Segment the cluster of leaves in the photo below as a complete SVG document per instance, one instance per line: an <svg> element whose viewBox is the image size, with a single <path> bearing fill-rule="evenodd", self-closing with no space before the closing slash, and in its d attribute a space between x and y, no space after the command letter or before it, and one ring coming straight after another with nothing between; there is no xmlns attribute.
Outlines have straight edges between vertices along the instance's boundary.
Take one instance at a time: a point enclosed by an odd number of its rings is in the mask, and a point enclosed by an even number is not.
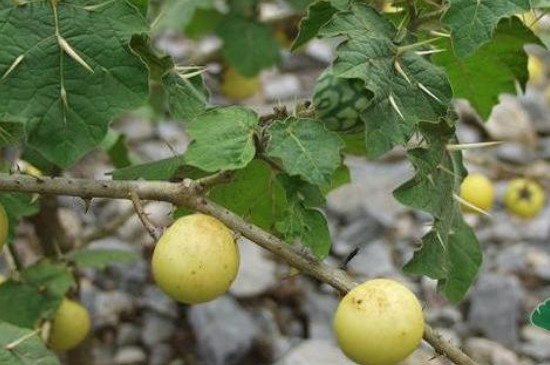
<svg viewBox="0 0 550 365"><path fill-rule="evenodd" d="M364 127L350 135L327 130L322 120L309 113L280 111L264 119L247 107L213 107L199 73L189 73L169 57L158 53L151 44L150 36L168 30L184 31L191 38L215 32L223 41L221 55L243 75L251 76L279 62L280 53L270 28L258 19L259 0L227 0L228 11L220 10L213 0L167 0L149 23L144 15L154 13L143 0L104 1L100 0L28 1L0 2L0 126L0 146L23 145L24 157L41 166L68 168L98 146L107 151L116 169L112 178L123 180L139 179L164 180L182 177L200 177L221 171L234 170L232 182L212 188L208 197L252 222L292 243L298 242L309 248L316 257L324 258L330 250L330 238L323 210L326 193L350 180L342 156L349 151L372 158L380 157L396 146L404 146L417 175L393 192L397 201L433 215L433 227L423 238L420 248L405 268L406 272L437 278L441 292L454 303L462 299L477 275L482 260L479 242L464 220L453 197L466 173L460 154L446 147L457 143L451 99L458 97L467 98L485 118L502 92L513 91L516 83L525 84L527 77L527 59L522 45L540 42L516 15L531 10L529 0L448 0L441 4L431 1L406 2L403 11L388 16L367 2L340 0L318 0L310 4L292 48L297 49L315 37L340 39L331 73L337 78L361 82L355 92L370 99L359 112ZM21 279L0 286L0 320L28 329L51 317L63 296L74 284L69 265L61 263L44 262L24 270ZM170 117L183 122L192 141L185 154L147 163L138 163L125 146L125 136L108 128L114 117L147 104L154 99ZM1 198L13 222L37 212L35 198L25 195L4 194ZM288 0L291 6L303 10L308 0ZM94 259L77 257L73 259L82 267ZM548 6L547 2L539 1L533 5ZM12 304L20 297L21 306ZM9 296L10 305L1 301ZM433 36L448 33L450 37Z"/></svg>

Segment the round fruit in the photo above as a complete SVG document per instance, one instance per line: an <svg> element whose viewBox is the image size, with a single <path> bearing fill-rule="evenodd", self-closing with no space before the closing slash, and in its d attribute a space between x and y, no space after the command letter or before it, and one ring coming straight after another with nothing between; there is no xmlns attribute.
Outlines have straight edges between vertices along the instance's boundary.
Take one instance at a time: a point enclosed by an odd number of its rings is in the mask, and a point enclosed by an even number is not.
<svg viewBox="0 0 550 365"><path fill-rule="evenodd" d="M461 185L460 194L461 198L470 204L484 211L489 211L493 206L495 198L495 194L493 186L490 180L481 174L469 174L463 181ZM469 213L479 213L478 211L464 204L462 206L462 210Z"/></svg>
<svg viewBox="0 0 550 365"><path fill-rule="evenodd" d="M370 93L365 89L364 82L358 79L348 79L335 76L330 68L324 71L319 77L316 83L313 94L313 102L316 111L319 117L324 123L329 130L338 131L357 132L364 128L364 123L360 116L361 112L367 107L372 97Z"/></svg>
<svg viewBox="0 0 550 365"><path fill-rule="evenodd" d="M363 365L387 365L394 364L406 358L418 347L422 338L424 329L424 320L421 306L416 297L409 289L395 281L387 279L375 279L366 282L352 289L341 301L337 309L334 320L334 326L338 342L344 354L357 363Z"/></svg>
<svg viewBox="0 0 550 365"><path fill-rule="evenodd" d="M256 94L260 87L260 80L259 76L251 77L242 76L233 66L228 66L224 71L222 75L221 88L222 94L228 98L237 100L241 100L249 98Z"/></svg>
<svg viewBox="0 0 550 365"><path fill-rule="evenodd" d="M56 351L65 351L76 347L85 339L89 332L91 327L91 323L88 310L78 302L64 298L53 321L49 342L50 348Z"/></svg>
<svg viewBox="0 0 550 365"><path fill-rule="evenodd" d="M9 222L7 214L2 204L0 202L0 253L3 248L7 240L9 227Z"/></svg>
<svg viewBox="0 0 550 365"><path fill-rule="evenodd" d="M207 302L226 292L237 275L239 264L239 252L231 231L221 222L213 217L201 214L194 214L177 219L172 226L168 228L156 244L152 259L152 272L157 284L167 295L180 302L191 304Z"/></svg>
<svg viewBox="0 0 550 365"><path fill-rule="evenodd" d="M545 202L545 193L541 186L535 182L527 179L519 178L511 181L506 191L504 200L508 211L522 218L531 218L537 215L543 207Z"/></svg>

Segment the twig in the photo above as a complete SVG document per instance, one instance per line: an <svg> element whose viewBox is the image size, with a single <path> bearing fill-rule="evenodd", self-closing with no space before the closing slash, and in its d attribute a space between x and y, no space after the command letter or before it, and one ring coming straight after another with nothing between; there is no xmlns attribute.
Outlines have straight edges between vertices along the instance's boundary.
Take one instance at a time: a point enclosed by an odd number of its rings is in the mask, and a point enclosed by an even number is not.
<svg viewBox="0 0 550 365"><path fill-rule="evenodd" d="M135 210L139 218L149 234L156 243L160 236L156 228L153 224L149 219L143 208L143 206L138 195L135 190L130 190L130 198L133 204Z"/></svg>
<svg viewBox="0 0 550 365"><path fill-rule="evenodd" d="M221 172L195 180L196 184L202 191L208 190L217 185L227 183L231 181L235 174L235 171L221 171Z"/></svg>
<svg viewBox="0 0 550 365"><path fill-rule="evenodd" d="M24 268L21 260L18 253L15 248L12 244L6 244L5 253L7 255L9 255L9 259L12 263L16 272L19 272Z"/></svg>
<svg viewBox="0 0 550 365"><path fill-rule="evenodd" d="M304 273L332 286L343 294L347 292L357 285L348 274L318 261L289 245L282 240L254 225L245 221L239 216L202 196L195 182L183 184L179 183L144 181L99 181L82 179L58 178L44 178L40 181L23 175L10 175L1 173L0 178L0 191L4 191L79 196L85 198L100 197L118 199L131 199L130 195L133 190L142 199L164 201L189 208L215 217L235 231L283 259L290 265ZM478 365L457 347L442 339L430 326L426 324L424 338L434 349L437 353L445 356L458 365Z"/></svg>
<svg viewBox="0 0 550 365"><path fill-rule="evenodd" d="M117 217L113 220L105 225L85 235L81 239L81 246L89 244L91 242L96 241L114 234L117 230L127 222L135 213L135 208L132 206L123 212ZM144 207L150 202L144 202L142 205Z"/></svg>

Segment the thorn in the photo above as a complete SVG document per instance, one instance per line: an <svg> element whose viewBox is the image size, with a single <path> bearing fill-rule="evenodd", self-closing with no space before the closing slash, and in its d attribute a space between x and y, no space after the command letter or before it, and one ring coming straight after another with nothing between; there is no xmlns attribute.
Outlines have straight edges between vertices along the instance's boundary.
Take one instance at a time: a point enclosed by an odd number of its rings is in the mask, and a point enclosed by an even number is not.
<svg viewBox="0 0 550 365"><path fill-rule="evenodd" d="M433 178L432 174L429 174L426 176L432 186L435 187L436 185L433 179Z"/></svg>
<svg viewBox="0 0 550 365"><path fill-rule="evenodd" d="M436 237L437 235L438 240L443 248L445 249L445 244L439 232L436 232Z"/></svg>
<svg viewBox="0 0 550 365"><path fill-rule="evenodd" d="M428 89L421 83L418 83L417 86L423 91L431 97L440 103L442 103L442 101Z"/></svg>
<svg viewBox="0 0 550 365"><path fill-rule="evenodd" d="M416 51L415 53L420 56L434 54L448 51L444 49L434 49L432 50L420 51Z"/></svg>
<svg viewBox="0 0 550 365"><path fill-rule="evenodd" d="M439 164L436 168L456 178L462 179L461 177L454 172Z"/></svg>
<svg viewBox="0 0 550 365"><path fill-rule="evenodd" d="M400 75L404 77L409 84L410 86L411 82L410 79L408 77L400 65L400 64L397 60L394 62L394 66Z"/></svg>
<svg viewBox="0 0 550 365"><path fill-rule="evenodd" d="M398 47L397 51L397 55L401 54L405 52L414 50L424 45L432 43L440 39L440 37L436 37L419 42Z"/></svg>
<svg viewBox="0 0 550 365"><path fill-rule="evenodd" d="M5 79L23 60L24 59L24 55L19 55L5 73L3 75L1 79Z"/></svg>
<svg viewBox="0 0 550 365"><path fill-rule="evenodd" d="M66 90L62 84L60 91L60 96L62 100L65 107L65 108L69 109L67 96Z"/></svg>
<svg viewBox="0 0 550 365"><path fill-rule="evenodd" d="M94 11L99 9L114 2L114 0L110 0L99 4L86 6L83 9L87 11Z"/></svg>
<svg viewBox="0 0 550 365"><path fill-rule="evenodd" d="M390 94L388 98L391 105L394 109L399 115L404 121L405 119L403 115L398 107L392 94Z"/></svg>
<svg viewBox="0 0 550 365"><path fill-rule="evenodd" d="M58 37L58 42L60 46L70 57L92 73L94 73L93 69L85 62L63 37L59 36Z"/></svg>
<svg viewBox="0 0 550 365"><path fill-rule="evenodd" d="M82 199L84 203L85 213L88 213L89 209L91 205L92 199L90 198L82 198Z"/></svg>
<svg viewBox="0 0 550 365"><path fill-rule="evenodd" d="M343 261L339 268L342 270L346 270L349 263L358 253L360 251L360 247L356 247L351 251Z"/></svg>
<svg viewBox="0 0 550 365"><path fill-rule="evenodd" d="M451 37L451 35L447 33L438 31L432 31L434 30L430 31L430 34L434 35L438 37L452 38Z"/></svg>
<svg viewBox="0 0 550 365"><path fill-rule="evenodd" d="M492 217L491 216L489 213L474 205L461 198L460 196L455 193L453 193L453 199L461 204L462 204L475 211L484 215L488 217Z"/></svg>
<svg viewBox="0 0 550 365"><path fill-rule="evenodd" d="M446 147L447 151L455 151L466 150L482 148L495 146L504 143L503 141L493 141L489 142L474 143L466 144L448 144Z"/></svg>

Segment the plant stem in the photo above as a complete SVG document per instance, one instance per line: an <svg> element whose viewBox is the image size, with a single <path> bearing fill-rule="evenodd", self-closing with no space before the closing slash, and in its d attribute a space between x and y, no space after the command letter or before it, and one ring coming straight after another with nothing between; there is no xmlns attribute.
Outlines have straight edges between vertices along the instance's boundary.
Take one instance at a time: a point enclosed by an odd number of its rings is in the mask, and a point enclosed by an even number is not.
<svg viewBox="0 0 550 365"><path fill-rule="evenodd" d="M141 199L164 201L189 208L215 217L235 231L283 259L291 266L295 267L303 273L330 285L336 289L343 295L357 285L351 277L343 271L331 267L297 250L279 238L244 220L239 216L225 208L207 199L200 193L201 189L197 182L186 179L184 183L177 183L146 181L104 181L64 178L45 178L38 180L29 176L14 174L0 174L0 191L21 192L45 194L54 194L76 196L84 198L100 197L118 199L130 199L130 192L135 191ZM442 339L430 326L426 323L424 338L434 349L438 354L442 354L458 365L478 365L457 347Z"/></svg>

